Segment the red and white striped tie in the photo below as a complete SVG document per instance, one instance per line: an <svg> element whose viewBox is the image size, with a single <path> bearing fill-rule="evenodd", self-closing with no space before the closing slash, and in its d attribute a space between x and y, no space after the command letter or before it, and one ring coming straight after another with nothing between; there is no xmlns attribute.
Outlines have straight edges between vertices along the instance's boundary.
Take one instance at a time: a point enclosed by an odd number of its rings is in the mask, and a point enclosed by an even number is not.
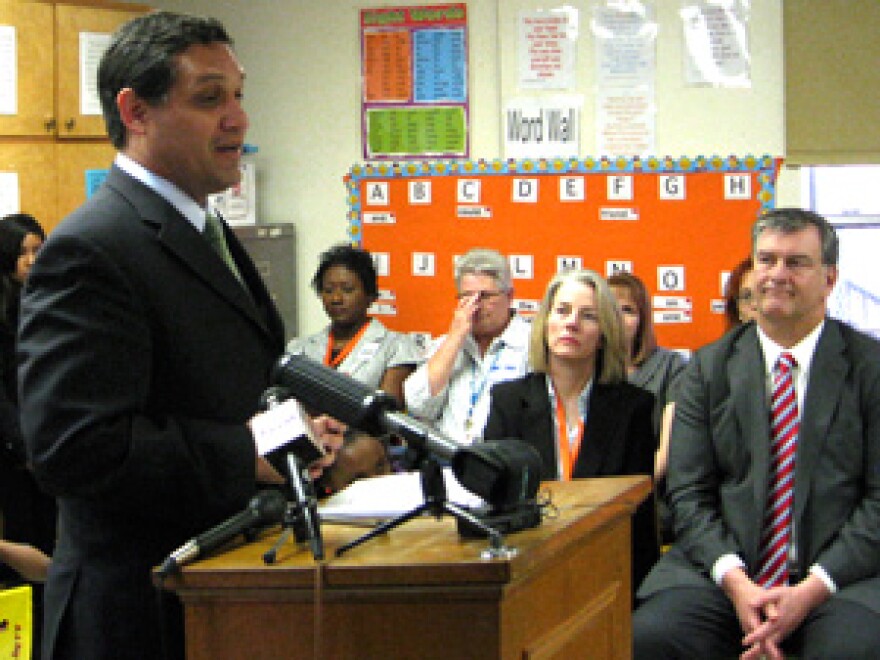
<svg viewBox="0 0 880 660"><path fill-rule="evenodd" d="M788 560L791 539L791 528L793 501L796 451L799 431L799 419L797 399L792 370L798 364L790 353L781 353L774 369L770 416L771 430L771 478L760 548L759 567L755 582L766 588L787 585L789 577Z"/></svg>

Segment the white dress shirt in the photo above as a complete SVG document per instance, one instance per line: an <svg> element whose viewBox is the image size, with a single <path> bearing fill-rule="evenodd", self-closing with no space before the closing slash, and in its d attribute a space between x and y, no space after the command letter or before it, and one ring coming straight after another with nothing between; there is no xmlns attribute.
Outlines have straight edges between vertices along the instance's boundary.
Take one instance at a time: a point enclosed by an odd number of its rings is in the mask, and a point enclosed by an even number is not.
<svg viewBox="0 0 880 660"><path fill-rule="evenodd" d="M773 385L773 369L783 351L791 354L796 362L793 375L799 415L803 417L803 408L812 360L824 325L824 320L795 346L786 349L769 338L759 326L757 329L760 346L764 357L766 394L768 407ZM734 567L746 567L741 558L733 554L728 554L720 557L712 567L712 576L716 583L721 585L724 575ZM815 575L823 581L832 594L838 589L830 576L820 565L815 564L809 568L809 572ZM796 546L797 531L793 521L791 538L792 542L789 552L790 562L797 563ZM795 468L795 479L797 479L797 473Z"/></svg>
<svg viewBox="0 0 880 660"><path fill-rule="evenodd" d="M523 376L528 370L528 348L531 324L519 316L513 316L504 331L492 341L485 354L481 355L475 340L470 335L457 357L447 387L431 397L428 376L427 361L444 341L445 335L432 341L420 366L404 382L404 392L408 412L429 423L453 440L463 444L470 444L481 438L489 413L491 388L494 384Z"/></svg>

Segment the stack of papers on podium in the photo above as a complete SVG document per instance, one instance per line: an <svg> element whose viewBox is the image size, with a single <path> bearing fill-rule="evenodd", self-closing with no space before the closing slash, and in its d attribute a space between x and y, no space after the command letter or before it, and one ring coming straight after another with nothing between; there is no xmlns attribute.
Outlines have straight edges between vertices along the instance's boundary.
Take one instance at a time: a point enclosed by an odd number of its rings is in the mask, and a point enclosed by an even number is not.
<svg viewBox="0 0 880 660"><path fill-rule="evenodd" d="M392 518L415 509L425 501L419 472L407 472L358 480L318 505L320 518L331 521ZM447 492L447 501L468 509L486 504L481 498L465 489L454 476L450 468L443 468L443 474Z"/></svg>

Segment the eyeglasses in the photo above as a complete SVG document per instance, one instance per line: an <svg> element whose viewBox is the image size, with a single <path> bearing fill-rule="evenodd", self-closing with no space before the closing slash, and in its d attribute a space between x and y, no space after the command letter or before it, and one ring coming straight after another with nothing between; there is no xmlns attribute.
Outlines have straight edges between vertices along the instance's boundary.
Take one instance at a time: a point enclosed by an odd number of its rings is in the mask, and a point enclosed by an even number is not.
<svg viewBox="0 0 880 660"><path fill-rule="evenodd" d="M505 292L497 291L464 291L458 293L456 297L460 300L465 298L476 297L478 301L486 301L493 300L501 295Z"/></svg>

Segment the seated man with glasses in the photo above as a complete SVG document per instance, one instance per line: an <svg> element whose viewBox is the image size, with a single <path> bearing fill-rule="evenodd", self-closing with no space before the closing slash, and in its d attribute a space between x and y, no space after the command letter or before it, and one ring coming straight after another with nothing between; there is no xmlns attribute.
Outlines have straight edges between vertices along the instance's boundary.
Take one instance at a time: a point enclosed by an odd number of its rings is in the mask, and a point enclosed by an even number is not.
<svg viewBox="0 0 880 660"><path fill-rule="evenodd" d="M458 260L454 271L458 300L447 334L434 340L429 346L424 361L404 383L404 393L407 407L412 414L434 424L436 428L458 442L469 444L480 438L488 415L491 388L495 383L519 377L526 373L530 327L527 321L515 315L511 309L513 291L508 260L495 250L472 249Z"/></svg>

